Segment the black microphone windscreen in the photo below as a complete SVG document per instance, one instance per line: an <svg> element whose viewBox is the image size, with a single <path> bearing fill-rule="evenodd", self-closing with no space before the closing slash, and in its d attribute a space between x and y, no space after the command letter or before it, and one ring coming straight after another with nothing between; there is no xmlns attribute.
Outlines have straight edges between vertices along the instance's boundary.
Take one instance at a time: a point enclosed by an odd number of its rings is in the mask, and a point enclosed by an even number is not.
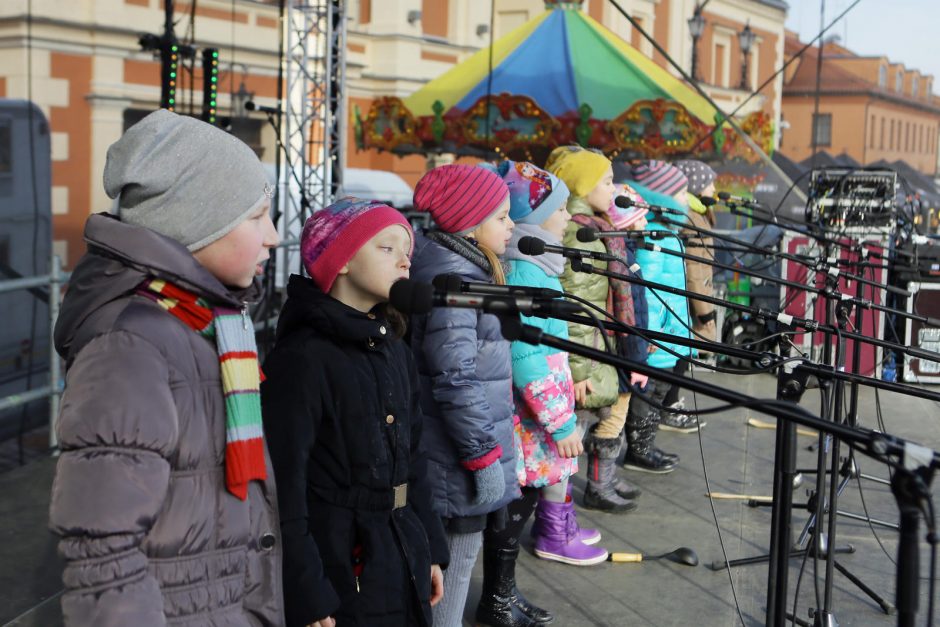
<svg viewBox="0 0 940 627"><path fill-rule="evenodd" d="M709 207L717 204L719 202L715 198L708 196L703 196L698 198L704 206Z"/></svg>
<svg viewBox="0 0 940 627"><path fill-rule="evenodd" d="M255 111L257 107L254 101L250 100L249 100L244 103L244 108L249 111Z"/></svg>
<svg viewBox="0 0 940 627"><path fill-rule="evenodd" d="M586 243L595 241L598 239L598 235L597 230L590 227L581 227L576 233L576 237L578 241Z"/></svg>
<svg viewBox="0 0 940 627"><path fill-rule="evenodd" d="M728 192L718 192L717 195L719 199L724 200L728 200L732 197L731 196Z"/></svg>
<svg viewBox="0 0 940 627"><path fill-rule="evenodd" d="M535 256L544 254L545 250L545 242L536 237L530 236L525 236L520 239L518 245L519 252L529 256Z"/></svg>
<svg viewBox="0 0 940 627"><path fill-rule="evenodd" d="M399 311L406 314L424 314L429 312L433 306L434 287L430 283L419 282L408 279L401 279L393 284L390 290L389 301L392 306Z"/></svg>
<svg viewBox="0 0 940 627"><path fill-rule="evenodd" d="M635 206L635 202L630 197L620 195L615 198L615 205L621 208L629 208Z"/></svg>

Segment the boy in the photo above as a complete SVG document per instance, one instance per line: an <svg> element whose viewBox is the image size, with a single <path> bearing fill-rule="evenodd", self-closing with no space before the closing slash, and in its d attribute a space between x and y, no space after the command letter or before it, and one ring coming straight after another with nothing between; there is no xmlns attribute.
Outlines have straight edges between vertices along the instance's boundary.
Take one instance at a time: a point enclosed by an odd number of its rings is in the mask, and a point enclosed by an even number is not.
<svg viewBox="0 0 940 627"><path fill-rule="evenodd" d="M60 536L59 550L66 562L62 606L65 625L162 625L173 623L283 625L280 546L273 477L262 437L257 356L247 305L259 292L256 279L278 238L269 216L269 189L261 164L248 146L211 125L161 110L147 116L110 147L104 173L105 191L119 202L120 220L103 214L91 215L84 228L88 251L74 270L55 330L56 347L67 363L66 387L57 428L61 451L52 492L49 527Z"/></svg>

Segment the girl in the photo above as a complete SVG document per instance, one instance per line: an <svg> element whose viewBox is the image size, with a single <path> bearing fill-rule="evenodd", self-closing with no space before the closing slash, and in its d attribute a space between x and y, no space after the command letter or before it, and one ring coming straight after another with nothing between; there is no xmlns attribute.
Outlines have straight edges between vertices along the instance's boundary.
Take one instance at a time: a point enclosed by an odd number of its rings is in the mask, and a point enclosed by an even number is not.
<svg viewBox="0 0 940 627"><path fill-rule="evenodd" d="M601 539L597 530L578 529L573 504L567 490L570 476L577 472L577 457L583 449L574 409L575 403L568 354L545 346L535 346L521 342L512 342L514 400L517 416L516 431L520 448L517 452L517 469L524 497L509 505L511 525L521 530L531 513L535 490L540 493L533 530L536 555L542 558L582 566L597 564L607 559L607 550L591 546ZM569 193L566 185L556 177L532 165L505 161L497 168L510 189L511 217L517 224L506 256L510 263L507 284L562 290L558 277L564 269L564 258L557 252L532 257L523 255L517 250L520 237L533 236L553 245L559 246L571 217L566 208ZM555 319L523 316L523 322L537 326L545 333L564 339L568 338L567 323ZM508 545L518 551L518 535L509 534Z"/></svg>
<svg viewBox="0 0 940 627"><path fill-rule="evenodd" d="M621 447L624 416L612 412L611 408L618 400L618 374L614 368L571 354L569 358L575 385L575 397L581 421L594 423L586 439L585 447L588 452L588 482L584 498L585 507L615 513L622 513L636 509L636 502L619 494L617 488L627 488L626 494L633 495L628 486L619 486L615 465ZM571 192L566 206L573 219L566 228L563 241L564 246L584 248L625 257L623 240L611 239L584 244L576 239L577 230L585 226L602 230L613 230L607 215L614 200L613 172L610 161L601 154L580 147L559 147L550 155L547 169L564 181ZM574 272L568 265L560 277L566 291L587 299L599 307L613 313L617 320L628 325L634 325L635 313L629 283L609 280L601 275ZM568 324L571 340L596 348L603 348L604 343L598 328L577 324ZM629 270L622 264L614 262L612 270L626 274ZM592 261L599 268L606 269L606 262Z"/></svg>
<svg viewBox="0 0 940 627"><path fill-rule="evenodd" d="M710 166L698 160L680 160L673 164L688 177L689 185L684 198L676 198L686 207L689 224L700 230L709 230L715 227L715 215L711 207L707 207L699 200L699 196L714 196L716 173ZM694 333L715 342L717 336L716 325L716 312L713 304L693 299L689 301ZM713 267L706 263L692 260L685 260L688 291L709 296L713 295ZM683 433L694 433L707 423L694 415L667 411L662 413L659 429ZM687 247L689 254L711 260L715 259L712 238L704 235L697 230L688 228L681 231L689 237ZM664 406L684 410L684 399L679 399L679 387L673 385L663 402ZM676 374L683 375L688 371L689 363L681 360L675 367Z"/></svg>
<svg viewBox="0 0 940 627"><path fill-rule="evenodd" d="M434 510L442 517L452 558L444 579L445 600L433 610L435 627L455 627L460 625L472 570L490 513L501 512L491 518L505 518L505 505L520 495L515 476L509 343L502 338L497 317L476 310L440 307L412 320L411 344L417 360L422 406L427 419L425 429ZM504 273L498 255L503 254L513 232L507 186L497 174L484 168L452 163L430 170L415 187L414 209L429 212L436 226L424 234L417 234L412 276L428 283L438 274L456 273L468 281L505 283Z"/></svg>
<svg viewBox="0 0 940 627"><path fill-rule="evenodd" d="M661 381L650 379L645 396L637 394L630 399L626 429L628 448L623 465L629 469L660 474L671 472L677 467L679 460L677 455L666 453L655 446L655 437L661 415L659 410L647 402L644 396L661 405L671 386ZM650 204L676 209L683 209L673 196L686 191L687 180L683 172L664 162L655 160L635 164L631 174L636 182L630 185ZM685 297L646 288L647 302L650 328L681 337L689 337L688 301ZM640 250L635 254L646 280L685 290L685 270L682 258L660 252ZM673 353L683 356L691 356L691 348L665 343L672 352L662 349L651 352L648 357L649 365L662 369L673 369L679 360ZM677 237L665 237L654 242L661 247L682 252L683 248ZM674 232L673 228L654 220L647 225L647 229Z"/></svg>
<svg viewBox="0 0 940 627"><path fill-rule="evenodd" d="M264 424L272 452L284 544L284 590L288 626L342 626L431 626L431 608L441 597L448 552L439 517L432 510L426 458L422 450L422 421L414 362L406 344L399 339L404 331L400 316L386 306L390 288L396 280L408 277L413 239L409 224L398 211L380 203L346 198L316 213L306 222L301 239L301 256L310 278L292 275L287 290L288 298L279 319L275 347L263 365L267 378L262 387Z"/></svg>

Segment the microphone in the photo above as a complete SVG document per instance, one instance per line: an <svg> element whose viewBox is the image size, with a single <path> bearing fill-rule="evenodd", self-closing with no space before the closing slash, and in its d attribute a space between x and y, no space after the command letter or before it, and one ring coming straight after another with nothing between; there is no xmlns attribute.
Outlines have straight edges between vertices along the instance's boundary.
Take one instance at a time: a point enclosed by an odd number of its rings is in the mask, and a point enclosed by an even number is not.
<svg viewBox="0 0 940 627"><path fill-rule="evenodd" d="M542 240L536 237L530 236L525 236L520 239L518 245L519 251L528 256L538 256L546 252L559 253L565 257L571 259L580 259L586 257L606 261L619 261L618 258L605 252L600 252L547 244Z"/></svg>
<svg viewBox="0 0 940 627"><path fill-rule="evenodd" d="M623 208L638 207L636 208L646 209L655 213L678 215L684 217L686 213L674 209L643 203L638 203L626 196L618 196L615 200L616 206Z"/></svg>
<svg viewBox="0 0 940 627"><path fill-rule="evenodd" d="M548 288L508 285L498 285L490 283L472 282L465 281L459 274L439 274L431 281L434 288L441 291L452 292L470 293L510 297L522 296L527 297L551 299L565 297L564 292Z"/></svg>
<svg viewBox="0 0 940 627"><path fill-rule="evenodd" d="M279 114L282 112L277 108L260 105L251 100L245 102L244 106L246 110L251 111L257 111L269 114Z"/></svg>
<svg viewBox="0 0 940 627"><path fill-rule="evenodd" d="M752 208L761 206L760 203L755 200L733 195L727 192L717 192L717 198L724 202L731 201L735 203L747 206Z"/></svg>
<svg viewBox="0 0 940 627"><path fill-rule="evenodd" d="M718 204L718 200L713 197L707 196L696 196L704 206L709 207L713 206Z"/></svg>
<svg viewBox="0 0 940 627"><path fill-rule="evenodd" d="M632 239L642 239L646 237L657 240L663 239L669 237L676 237L683 238L687 236L678 235L669 231L657 230L614 231L602 231L589 227L582 227L576 233L576 238L581 242L590 242L595 241L600 238L617 237L622 237Z"/></svg>
<svg viewBox="0 0 940 627"><path fill-rule="evenodd" d="M401 279L392 285L389 296L389 302L396 309L406 314L425 314L435 307L450 307L479 309L487 313L498 314L521 314L529 316L548 317L578 313L582 310L580 306L566 301L525 296L497 296L478 294L466 294L436 289L433 285L408 279Z"/></svg>

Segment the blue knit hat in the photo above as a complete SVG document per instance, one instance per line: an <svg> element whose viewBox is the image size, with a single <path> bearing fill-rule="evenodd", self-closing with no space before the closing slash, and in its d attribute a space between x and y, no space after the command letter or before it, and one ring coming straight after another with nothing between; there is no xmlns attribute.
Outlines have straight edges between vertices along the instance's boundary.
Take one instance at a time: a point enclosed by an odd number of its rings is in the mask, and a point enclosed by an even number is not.
<svg viewBox="0 0 940 627"><path fill-rule="evenodd" d="M510 193L510 220L518 223L539 225L546 221L552 214L566 204L569 194L566 184L554 175L528 162L517 162L506 160L497 165L497 172L508 186Z"/></svg>

